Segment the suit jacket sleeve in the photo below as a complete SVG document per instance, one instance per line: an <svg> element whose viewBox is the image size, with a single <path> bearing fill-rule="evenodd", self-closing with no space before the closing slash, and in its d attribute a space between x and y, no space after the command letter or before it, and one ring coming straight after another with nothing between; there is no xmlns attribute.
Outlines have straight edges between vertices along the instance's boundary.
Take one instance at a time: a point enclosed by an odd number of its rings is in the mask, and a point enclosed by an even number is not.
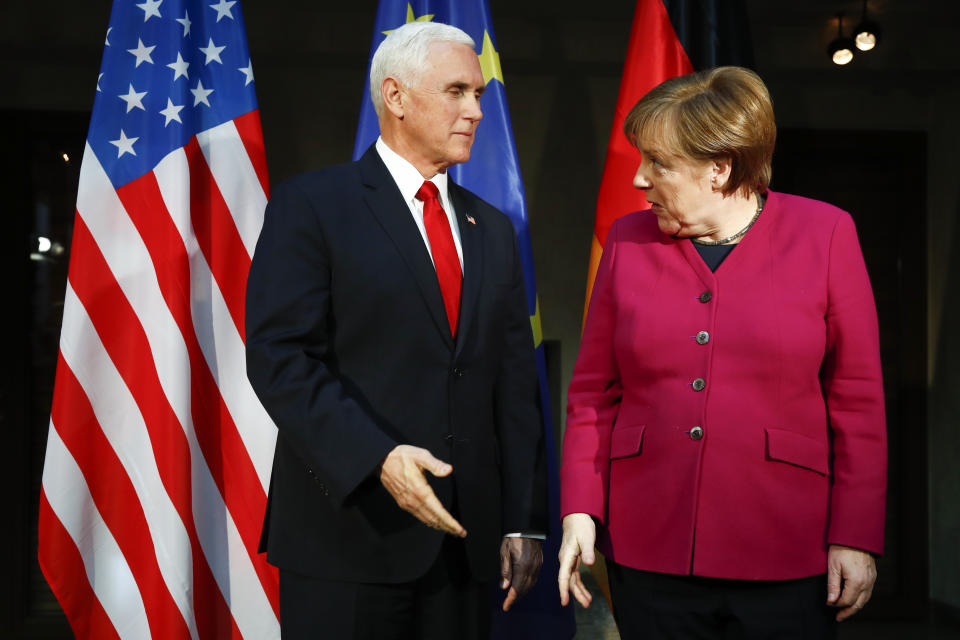
<svg viewBox="0 0 960 640"><path fill-rule="evenodd" d="M832 482L827 543L853 547L876 553L882 553L886 478L886 432L877 320L873 295L852 219L847 215L842 215L834 228L829 254L826 358L822 370L822 382L832 438Z"/></svg>
<svg viewBox="0 0 960 640"><path fill-rule="evenodd" d="M369 477L396 444L342 384L329 357L332 325L330 285L331 271L317 203L293 182L276 189L267 208L248 279L246 312L247 368L251 384L277 426L280 435L300 453L306 466L325 482L331 498L341 504L362 481Z"/></svg>
<svg viewBox="0 0 960 640"><path fill-rule="evenodd" d="M611 432L620 406L622 386L614 349L616 302L612 273L616 258L618 223L615 222L609 233L596 276L580 348L568 393L568 415L562 450L561 489L561 514L587 513L601 522L605 521L609 479L609 457Z"/></svg>
<svg viewBox="0 0 960 640"><path fill-rule="evenodd" d="M511 226L512 259L511 279L507 301L506 341L495 388L496 415L500 445L501 469L503 488L503 532L531 532L546 533L548 529L546 464L542 421L538 406L538 375L521 260L515 235Z"/></svg>

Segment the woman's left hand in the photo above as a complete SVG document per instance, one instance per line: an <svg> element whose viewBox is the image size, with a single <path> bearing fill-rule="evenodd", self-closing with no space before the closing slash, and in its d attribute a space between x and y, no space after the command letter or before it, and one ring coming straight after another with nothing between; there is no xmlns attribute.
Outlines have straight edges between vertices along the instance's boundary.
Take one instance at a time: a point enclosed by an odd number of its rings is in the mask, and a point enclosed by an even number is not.
<svg viewBox="0 0 960 640"><path fill-rule="evenodd" d="M827 605L843 608L837 613L836 620L842 621L857 613L870 600L877 575L876 563L872 555L859 549L838 545L830 545L828 552L827 567Z"/></svg>

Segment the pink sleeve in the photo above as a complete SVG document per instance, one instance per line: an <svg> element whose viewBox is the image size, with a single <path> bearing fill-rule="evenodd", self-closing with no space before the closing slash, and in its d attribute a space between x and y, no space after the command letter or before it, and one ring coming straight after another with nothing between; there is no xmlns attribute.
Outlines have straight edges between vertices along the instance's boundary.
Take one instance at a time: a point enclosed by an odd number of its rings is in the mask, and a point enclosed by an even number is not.
<svg viewBox="0 0 960 640"><path fill-rule="evenodd" d="M832 438L832 482L827 543L848 546L880 554L883 549L887 460L885 414L877 318L872 290L852 219L844 214L834 228L829 254L826 356L821 374Z"/></svg>
<svg viewBox="0 0 960 640"><path fill-rule="evenodd" d="M610 434L617 414L622 393L622 388L614 352L614 337L616 313L616 294L614 286L613 267L616 257L618 224L614 223L610 231L598 269L579 351L568 393L567 422L563 440L561 476L561 514L588 513L602 522L605 520L609 467Z"/></svg>

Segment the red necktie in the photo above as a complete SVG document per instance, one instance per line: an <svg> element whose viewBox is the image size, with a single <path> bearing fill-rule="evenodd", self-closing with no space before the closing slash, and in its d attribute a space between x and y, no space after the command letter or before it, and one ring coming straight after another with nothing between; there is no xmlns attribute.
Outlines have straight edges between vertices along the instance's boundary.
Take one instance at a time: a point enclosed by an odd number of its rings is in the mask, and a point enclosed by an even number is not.
<svg viewBox="0 0 960 640"><path fill-rule="evenodd" d="M452 335L456 335L462 280L462 272L451 229L447 216L438 199L438 187L433 183L425 180L415 197L423 202L424 224L429 242Z"/></svg>

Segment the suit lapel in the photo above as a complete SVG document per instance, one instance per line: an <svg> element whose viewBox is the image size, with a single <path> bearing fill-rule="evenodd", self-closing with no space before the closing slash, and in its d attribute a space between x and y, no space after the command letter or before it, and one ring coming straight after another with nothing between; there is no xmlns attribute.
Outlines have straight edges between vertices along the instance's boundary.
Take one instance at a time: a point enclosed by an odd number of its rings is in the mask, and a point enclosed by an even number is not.
<svg viewBox="0 0 960 640"><path fill-rule="evenodd" d="M364 200L375 218L396 246L399 253L411 272L420 290L435 325L448 346L454 347L435 269L422 237L399 190L373 146L371 146L358 162L362 180L365 187ZM390 273L383 276L390 277Z"/></svg>
<svg viewBox="0 0 960 640"><path fill-rule="evenodd" d="M474 318L480 289L483 270L483 229L474 209L473 198L467 198L462 189L451 181L449 183L449 194L454 207L459 227L464 268L455 356L460 354Z"/></svg>

